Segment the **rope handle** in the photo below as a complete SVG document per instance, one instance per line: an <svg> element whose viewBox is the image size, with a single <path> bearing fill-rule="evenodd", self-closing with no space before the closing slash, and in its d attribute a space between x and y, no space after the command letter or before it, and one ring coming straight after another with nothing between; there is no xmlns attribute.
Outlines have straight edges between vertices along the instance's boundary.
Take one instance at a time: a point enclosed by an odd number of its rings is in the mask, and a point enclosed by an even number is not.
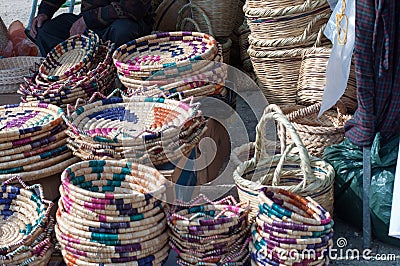
<svg viewBox="0 0 400 266"><path fill-rule="evenodd" d="M210 20L204 11L198 6L192 3L188 3L181 8L178 13L176 28L178 31L183 30L183 23L186 21L191 22L195 27L198 32L203 32L205 31L201 30L197 22L192 18L190 18L186 20L183 18L183 14L190 8L192 12L194 11L199 13L202 18L203 18L205 23L207 26L208 34L212 36L214 36Z"/></svg>
<svg viewBox="0 0 400 266"><path fill-rule="evenodd" d="M24 189L29 190L33 192L39 197L41 201L47 205L48 207L46 210L46 216L49 217L51 211L54 205L53 201L46 200L44 197L43 187L39 184L35 184L28 186L22 179L19 175L16 175L3 182L2 181L1 186L6 186L15 181L19 181L18 182Z"/></svg>
<svg viewBox="0 0 400 266"><path fill-rule="evenodd" d="M291 122L296 120L300 118L307 117L313 114L319 113L321 106L321 102L318 102L314 104L300 109L292 112L286 115ZM337 112L337 116L339 123L343 123L344 119L344 115L347 113L347 109L345 105L342 101L339 100L335 105Z"/></svg>
<svg viewBox="0 0 400 266"><path fill-rule="evenodd" d="M276 105L269 105L265 110L256 128L255 154L253 159L257 165L260 160L262 149L267 141L266 138L266 126L267 122L272 120L276 122L280 126L284 127L289 134L291 138L294 143L290 146L286 147L284 152L281 156L281 158L274 173L273 178L275 185L279 184L280 178L284 163L288 155L293 148L297 147L299 151L300 163L300 168L303 175L303 180L297 185L300 187L305 188L308 182L316 179L311 168L310 157L304 145L296 131L293 126L288 119L282 112L280 108ZM267 176L265 175L259 179L259 183L264 184L266 180Z"/></svg>

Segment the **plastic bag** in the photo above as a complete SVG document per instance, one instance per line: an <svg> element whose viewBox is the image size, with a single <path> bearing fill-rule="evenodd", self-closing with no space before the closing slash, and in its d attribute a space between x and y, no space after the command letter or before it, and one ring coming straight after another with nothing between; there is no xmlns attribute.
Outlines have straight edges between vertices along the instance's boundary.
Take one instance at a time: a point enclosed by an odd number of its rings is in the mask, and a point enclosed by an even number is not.
<svg viewBox="0 0 400 266"><path fill-rule="evenodd" d="M333 44L332 51L327 65L326 74L326 83L322 100L322 104L320 109L319 116L336 104L336 103L344 93L347 86L348 77L349 77L352 55L354 47L355 35L355 0L345 0L346 6L344 12L345 16L342 21L341 26L346 30L341 33L341 40L346 35L347 40L344 45L341 45L338 40L338 33L336 21L336 15L342 12L343 1L338 1L336 6L327 24L324 34ZM347 28L346 25L346 20L347 22Z"/></svg>
<svg viewBox="0 0 400 266"><path fill-rule="evenodd" d="M389 235L398 238L400 238L400 212L399 214L400 208L400 168L397 168L395 176L393 195L392 202L392 209L390 223L389 231ZM398 156L397 166L398 165L400 165L400 156ZM399 150L400 148L400 142L399 144Z"/></svg>
<svg viewBox="0 0 400 266"><path fill-rule="evenodd" d="M336 171L335 188L335 213L344 220L361 228L362 226L362 212L363 164L363 150L346 139L342 143L325 148L324 159L332 165ZM388 236L391 211L395 172L399 146L399 138L395 138L383 146L380 145L381 137L377 133L371 148L371 169L372 171L370 193L370 208L373 234L381 241L400 247L400 240L392 237Z"/></svg>

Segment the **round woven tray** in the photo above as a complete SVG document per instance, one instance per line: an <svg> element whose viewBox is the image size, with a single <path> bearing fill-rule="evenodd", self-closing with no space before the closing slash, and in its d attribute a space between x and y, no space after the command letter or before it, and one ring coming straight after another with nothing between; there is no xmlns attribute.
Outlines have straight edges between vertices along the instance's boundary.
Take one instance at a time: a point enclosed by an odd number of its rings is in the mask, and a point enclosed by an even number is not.
<svg viewBox="0 0 400 266"><path fill-rule="evenodd" d="M50 130L58 125L62 122L62 117L63 113L62 109L54 105L31 103L21 103L19 104L0 106L1 127L0 138L0 142L9 142L20 138L33 136Z"/></svg>
<svg viewBox="0 0 400 266"><path fill-rule="evenodd" d="M76 73L84 67L89 67L94 54L97 52L99 44L99 36L90 30L88 36L80 35L74 36L59 44L51 50L39 68L39 74L41 78L47 81L54 81L63 80Z"/></svg>
<svg viewBox="0 0 400 266"><path fill-rule="evenodd" d="M139 74L137 72L151 76L156 71L164 70L164 72L176 72L180 73L195 70L194 67L200 68L204 65L204 61L202 64L195 62L201 60L211 60L216 56L218 49L216 40L212 37L206 34L194 32L166 32L143 37L135 40L118 48L113 55L114 64L116 65L118 73L128 76L134 76ZM162 73L157 74L162 76Z"/></svg>
<svg viewBox="0 0 400 266"><path fill-rule="evenodd" d="M252 218L256 215L258 202L257 197L261 188L273 186L286 189L303 196L309 196L313 198L328 210L333 213L333 183L335 174L332 166L320 159L315 157L310 157L299 136L293 126L279 108L275 105L269 105L265 111L256 129L255 155L252 159L240 164L235 171L233 176L238 189L240 199L245 202L249 201L252 207L252 211L249 217ZM274 155L269 158L261 158L263 149L266 145L267 141L265 133L265 125L270 119L280 123L279 127L286 129L289 133L294 143L286 147L285 143L286 137L280 135L281 147L284 153ZM297 147L299 155L289 154L294 147Z"/></svg>

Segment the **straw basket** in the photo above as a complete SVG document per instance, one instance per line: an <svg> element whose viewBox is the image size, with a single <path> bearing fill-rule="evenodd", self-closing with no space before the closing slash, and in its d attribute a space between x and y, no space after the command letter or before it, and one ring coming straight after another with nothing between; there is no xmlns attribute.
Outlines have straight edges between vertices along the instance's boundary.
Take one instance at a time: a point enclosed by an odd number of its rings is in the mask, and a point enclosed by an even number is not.
<svg viewBox="0 0 400 266"><path fill-rule="evenodd" d="M72 37L54 47L47 55L44 61L39 68L39 75L43 80L52 82L66 79L71 75L75 74L83 68L89 68L94 54L97 52L99 45L99 36L90 30L88 36L78 35Z"/></svg>
<svg viewBox="0 0 400 266"><path fill-rule="evenodd" d="M270 9L277 9L289 7L298 6L306 4L312 2L312 0L282 0L278 1L274 0L266 0L268 1L262 0L246 0L246 4L249 8Z"/></svg>
<svg viewBox="0 0 400 266"><path fill-rule="evenodd" d="M230 53L232 44L232 40L229 38L222 42L221 41L222 45L223 61L225 64L229 64L230 57Z"/></svg>
<svg viewBox="0 0 400 266"><path fill-rule="evenodd" d="M309 197L305 198L290 192L283 189L269 187L263 188L259 195L259 211L256 220L251 229L252 233L252 240L249 246L252 261L252 265L327 265L329 261L328 253L326 251L333 247L333 223L330 213ZM286 254L291 254L289 258Z"/></svg>
<svg viewBox="0 0 400 266"><path fill-rule="evenodd" d="M248 38L250 34L250 30L245 20L242 25L239 28L239 39L240 59L241 59L244 70L249 71L249 72L253 71L253 67L247 49L248 51L249 46L250 46Z"/></svg>
<svg viewBox="0 0 400 266"><path fill-rule="evenodd" d="M326 24L329 19L331 12L327 0L323 0L321 1L305 1L302 5L276 9L249 8L249 6L245 5L244 10L247 20L247 22L254 38L261 40L270 40L285 39L291 37L298 37L303 36L306 31L308 35L316 34L322 26ZM296 24L296 28L292 26Z"/></svg>
<svg viewBox="0 0 400 266"><path fill-rule="evenodd" d="M257 197L261 188L268 186L273 186L288 190L303 196L310 196L332 213L333 209L333 195L334 169L327 162L315 157L310 157L294 127L276 105L269 105L265 111L256 129L255 153L252 159L243 163L238 166L233 175L241 201L250 201L252 208L250 219L256 215L258 202ZM261 155L268 142L265 131L266 123L271 120L276 121L279 127L286 129L289 133L294 143L285 148L284 143L285 137L281 136L281 148L285 151L281 154L275 155L269 158L262 158ZM299 155L289 154L294 147L297 147Z"/></svg>
<svg viewBox="0 0 400 266"><path fill-rule="evenodd" d="M297 132L308 151L312 155L321 158L326 147L340 143L344 138L344 126L345 122L351 119L351 115L346 115L346 108L343 103L338 102L336 111L331 110L327 111L320 117L317 117L322 103L317 103L307 107L298 105L288 106L283 106L282 110L287 116L290 121ZM288 142L291 142L288 135L287 137Z"/></svg>
<svg viewBox="0 0 400 266"><path fill-rule="evenodd" d="M15 176L2 183L0 188L1 200L1 217L0 222L2 230L0 247L1 253L0 259L4 265L46 265L49 259L49 253L52 249L51 236L53 229L53 221L50 215L53 203L44 199L43 194L43 188L39 185L28 186L17 176ZM23 187L11 186L12 182L18 182Z"/></svg>
<svg viewBox="0 0 400 266"><path fill-rule="evenodd" d="M331 52L331 48L327 47L312 47L314 48L305 49L302 59L297 90L297 100L298 104L306 106L321 102L326 81L326 69ZM357 108L356 85L354 66L352 63L346 90L340 100L342 101L350 113L354 113Z"/></svg>
<svg viewBox="0 0 400 266"><path fill-rule="evenodd" d="M18 89L20 84L24 83L24 78L30 74L30 70L34 68L36 64L37 66L44 59L40 57L26 56L21 56L19 57L12 57L8 58L0 59L0 94L11 93L16 93Z"/></svg>
<svg viewBox="0 0 400 266"><path fill-rule="evenodd" d="M237 10L239 7L239 0L234 0L230 1L226 0L215 1L205 0L192 0L191 3L195 5L203 11L209 19L211 27L215 37L223 37L228 38L231 34L234 29L236 20ZM202 32L208 30L209 25L205 22L202 16L196 11L199 9L192 9L193 18L199 25Z"/></svg>

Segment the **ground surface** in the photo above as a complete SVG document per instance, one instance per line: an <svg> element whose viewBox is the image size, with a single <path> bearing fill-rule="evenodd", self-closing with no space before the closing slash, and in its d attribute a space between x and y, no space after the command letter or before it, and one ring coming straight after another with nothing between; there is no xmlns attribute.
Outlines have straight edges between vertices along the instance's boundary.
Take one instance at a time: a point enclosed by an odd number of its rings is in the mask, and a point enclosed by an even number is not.
<svg viewBox="0 0 400 266"><path fill-rule="evenodd" d="M28 20L31 10L32 0L0 0L0 15L7 26L14 20L18 19L26 25L28 24ZM352 265L356 266L367 265L400 265L400 249L389 245L384 244L378 241L373 241L371 249L374 254L395 254L397 257L396 261L386 262L359 260L335 260L331 262L331 265ZM347 238L347 248L357 249L362 253L362 234L359 230L350 226L338 219L336 219L335 232L335 240L341 237ZM242 117L246 125L250 130L249 134L251 139L254 139L254 130L256 123L255 119L248 115L246 115L247 107L240 101L238 101L237 109L241 114L245 114ZM174 256L172 253L167 264L168 266L172 266L176 265L174 261ZM67 12L67 8L64 8L57 13ZM75 12L78 12L79 7L75 7Z"/></svg>

